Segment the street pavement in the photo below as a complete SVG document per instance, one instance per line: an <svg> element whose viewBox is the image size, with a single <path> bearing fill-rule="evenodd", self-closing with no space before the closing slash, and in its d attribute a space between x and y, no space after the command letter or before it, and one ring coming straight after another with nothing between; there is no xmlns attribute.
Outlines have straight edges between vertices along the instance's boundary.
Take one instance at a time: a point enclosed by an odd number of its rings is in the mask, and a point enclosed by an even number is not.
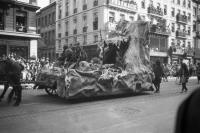
<svg viewBox="0 0 200 133"><path fill-rule="evenodd" d="M56 97L52 97L47 95L44 90L37 90L27 89L23 90L23 99L22 103L18 108L7 104L5 98L0 104L0 133L173 133L177 109L180 103L193 91L198 87L197 81L194 77L189 80L188 87L189 91L186 93L180 93L181 87L173 78L168 81L161 84L161 91L158 95L151 92L145 93L138 95L128 96L110 97L95 99L89 99L82 101L69 101Z"/></svg>

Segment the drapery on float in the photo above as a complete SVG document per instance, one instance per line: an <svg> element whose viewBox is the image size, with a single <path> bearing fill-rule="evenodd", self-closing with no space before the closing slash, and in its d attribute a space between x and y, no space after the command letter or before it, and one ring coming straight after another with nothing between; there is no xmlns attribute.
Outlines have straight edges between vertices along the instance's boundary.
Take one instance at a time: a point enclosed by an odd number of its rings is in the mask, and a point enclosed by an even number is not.
<svg viewBox="0 0 200 133"><path fill-rule="evenodd" d="M132 93L146 91L153 91L152 82L154 75L150 67L149 42L148 34L149 30L149 23L142 21L138 21L130 23L126 21L120 21L116 26L114 30L109 32L108 35L109 39L102 42L99 46L100 50L101 60L98 58L94 58L90 63L86 61L83 57L85 54L83 49L79 46L73 48L69 48L65 50L61 60L58 61L59 66L54 68L55 69L41 71L37 78L38 82L38 85L43 86L40 88L45 88L48 94L54 94L59 96L63 98L86 97L90 97L104 95L108 95L128 93Z"/></svg>

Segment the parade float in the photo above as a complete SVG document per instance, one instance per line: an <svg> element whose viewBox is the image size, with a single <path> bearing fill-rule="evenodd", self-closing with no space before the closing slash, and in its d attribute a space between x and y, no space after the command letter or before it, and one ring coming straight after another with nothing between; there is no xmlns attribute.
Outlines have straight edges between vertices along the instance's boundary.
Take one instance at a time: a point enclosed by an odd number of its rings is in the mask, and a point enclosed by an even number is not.
<svg viewBox="0 0 200 133"><path fill-rule="evenodd" d="M154 75L152 71L150 66L149 43L148 35L149 29L149 23L142 21L129 22L125 21L121 21L116 24L114 29L108 33L108 39L103 41L99 43L99 57L96 57L89 61L88 61L83 49L79 46L72 48L66 48L62 55L58 60L55 68L42 70L39 74L37 78L37 84L40 88L44 88L48 94L53 95L57 95L60 97L68 99L71 98L89 97L93 97L105 95L110 95L130 93L134 93L146 91L153 91L152 82Z"/></svg>

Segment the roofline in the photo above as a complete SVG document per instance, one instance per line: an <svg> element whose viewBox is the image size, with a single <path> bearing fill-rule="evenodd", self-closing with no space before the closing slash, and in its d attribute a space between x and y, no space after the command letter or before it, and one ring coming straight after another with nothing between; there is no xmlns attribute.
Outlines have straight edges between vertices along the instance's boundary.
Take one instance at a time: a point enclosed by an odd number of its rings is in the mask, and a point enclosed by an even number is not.
<svg viewBox="0 0 200 133"><path fill-rule="evenodd" d="M54 1L54 2L46 6L47 7L40 8L36 14L39 14L43 11L55 5L56 5L56 1Z"/></svg>
<svg viewBox="0 0 200 133"><path fill-rule="evenodd" d="M17 5L21 5L32 8L35 10L37 10L41 8L38 6L27 3L18 1L13 1L13 3Z"/></svg>

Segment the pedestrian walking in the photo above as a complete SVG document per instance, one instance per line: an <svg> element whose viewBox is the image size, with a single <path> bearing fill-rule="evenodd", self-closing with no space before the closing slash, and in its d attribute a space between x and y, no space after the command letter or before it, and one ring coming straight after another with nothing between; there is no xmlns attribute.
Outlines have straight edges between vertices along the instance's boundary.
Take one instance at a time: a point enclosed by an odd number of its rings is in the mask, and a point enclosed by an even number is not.
<svg viewBox="0 0 200 133"><path fill-rule="evenodd" d="M169 73L169 69L167 65L168 64L164 64L163 71L164 72L163 77L163 81L168 82L168 78L170 71Z"/></svg>
<svg viewBox="0 0 200 133"><path fill-rule="evenodd" d="M162 80L163 73L163 69L160 63L160 61L156 61L156 63L154 67L153 66L153 71L155 75L155 78L153 82L156 89L155 93L159 93L160 91L160 84Z"/></svg>
<svg viewBox="0 0 200 133"><path fill-rule="evenodd" d="M200 77L200 63L198 63L197 66L196 71L198 83L199 85Z"/></svg>
<svg viewBox="0 0 200 133"><path fill-rule="evenodd" d="M188 89L187 89L186 85L188 81L189 75L189 71L186 64L184 63L181 64L180 74L182 87L182 91L180 92L185 92L183 91L187 92Z"/></svg>

